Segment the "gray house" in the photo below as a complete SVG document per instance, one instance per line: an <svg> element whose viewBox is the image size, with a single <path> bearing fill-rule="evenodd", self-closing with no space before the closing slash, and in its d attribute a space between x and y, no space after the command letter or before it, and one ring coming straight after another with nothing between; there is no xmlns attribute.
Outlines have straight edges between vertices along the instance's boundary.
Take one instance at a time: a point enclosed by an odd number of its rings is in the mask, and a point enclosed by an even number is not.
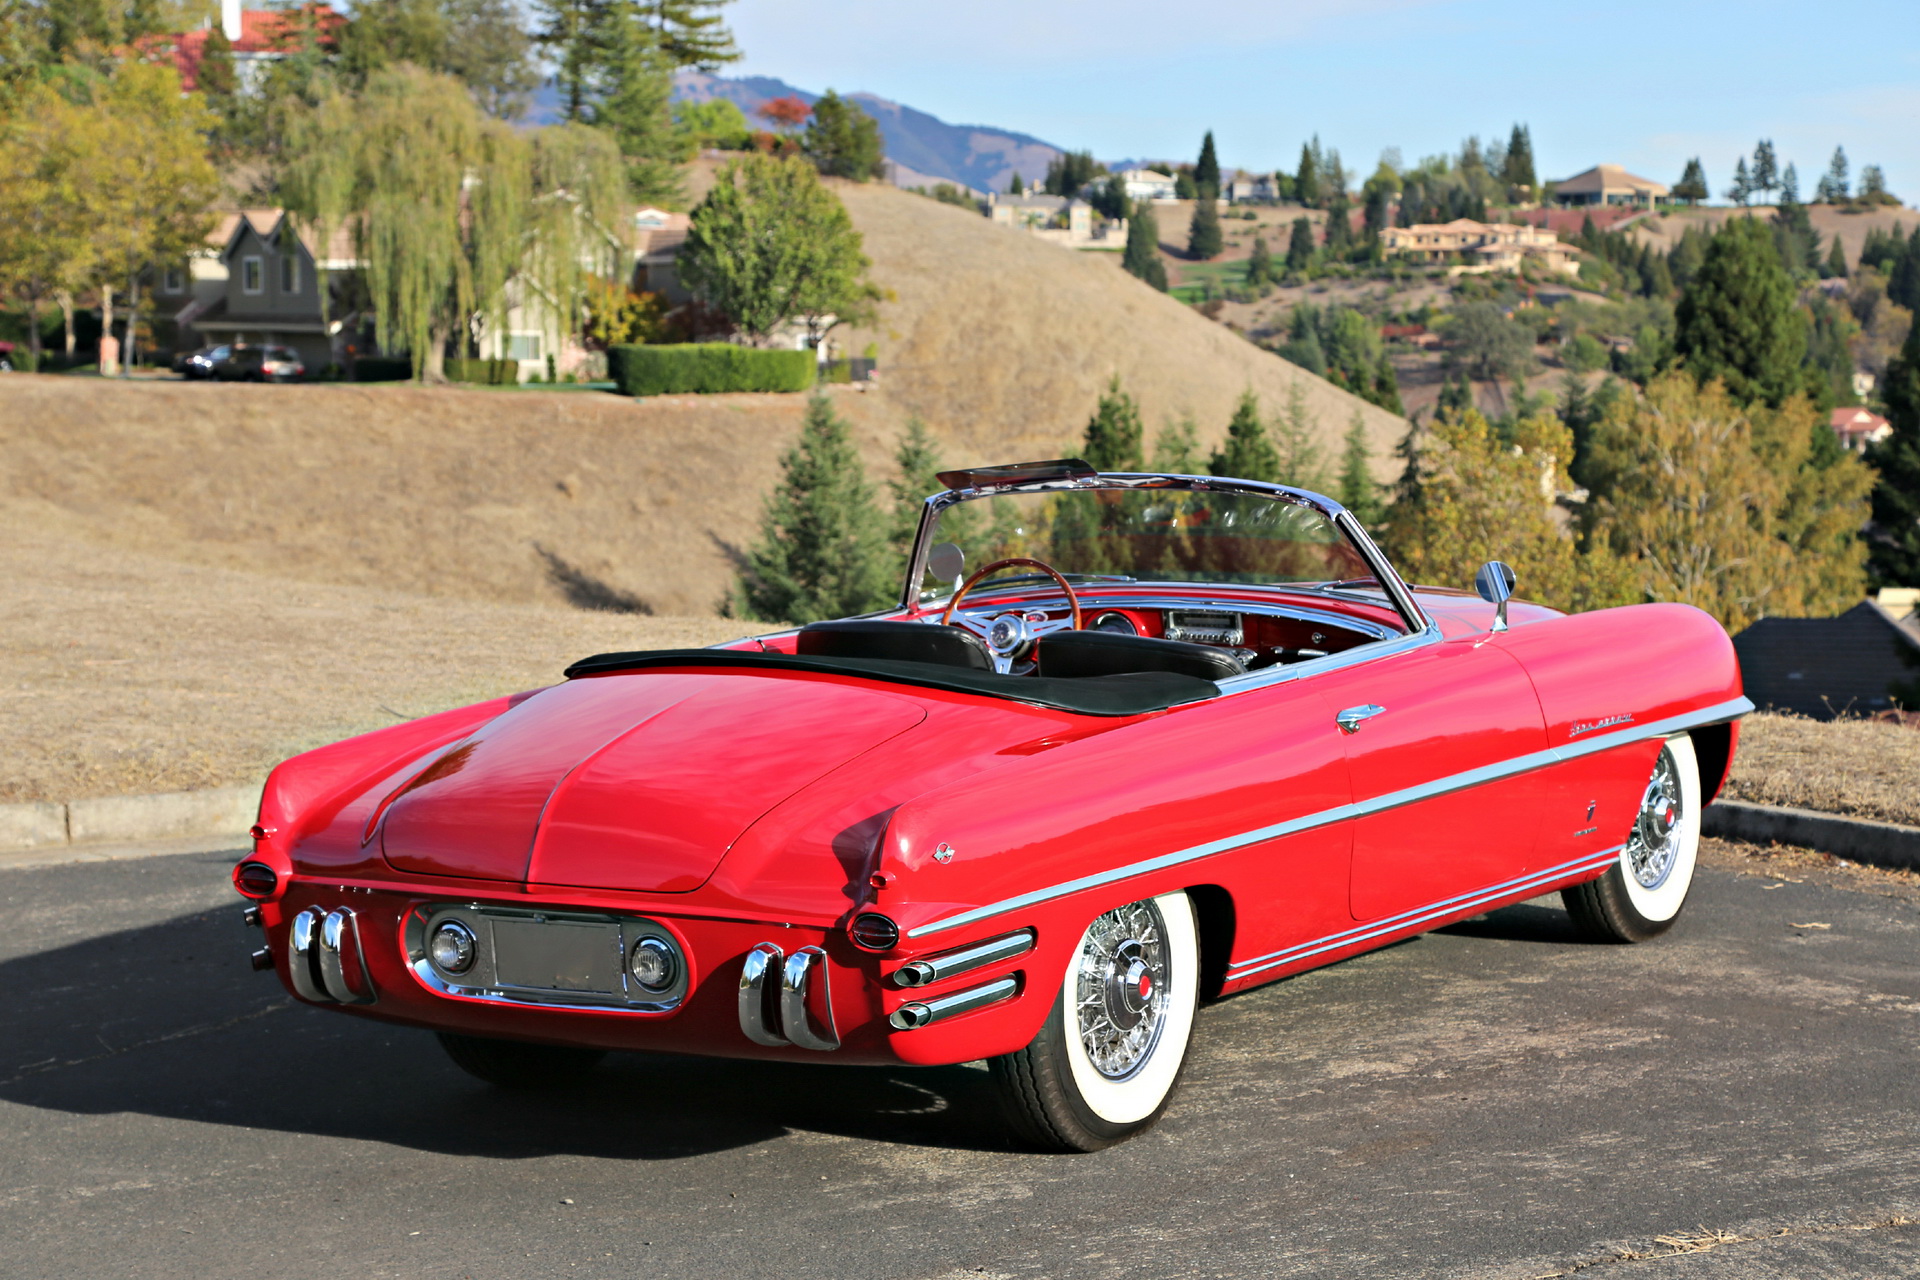
<svg viewBox="0 0 1920 1280"><path fill-rule="evenodd" d="M1920 618L1910 615L1903 619L1871 599L1834 618L1762 618L1733 639L1740 663L1747 695L1762 709L1769 707L1825 720L1844 714L1859 715L1894 709L1896 702L1906 709L1920 708Z"/></svg>
<svg viewBox="0 0 1920 1280"><path fill-rule="evenodd" d="M200 256L181 269L167 269L156 282L156 293L163 302L177 298L184 304L176 315L181 339L199 345L227 343L272 343L294 347L312 372L345 360L354 317L344 314L340 288L346 277L337 274L328 283L333 303L324 313L321 304L321 265L332 273L344 273L360 265L351 257L350 237L341 230L325 257L316 256L313 244L295 232L282 210L228 213L216 231L217 252Z"/></svg>

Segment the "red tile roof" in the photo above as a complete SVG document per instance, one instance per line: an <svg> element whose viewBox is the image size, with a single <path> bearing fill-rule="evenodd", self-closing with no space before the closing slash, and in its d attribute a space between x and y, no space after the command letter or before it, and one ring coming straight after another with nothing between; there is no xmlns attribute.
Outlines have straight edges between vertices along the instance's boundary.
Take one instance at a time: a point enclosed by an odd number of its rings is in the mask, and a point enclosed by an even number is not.
<svg viewBox="0 0 1920 1280"><path fill-rule="evenodd" d="M300 10L243 10L241 16L242 35L232 43L235 54L269 54L289 51L298 39L302 25ZM197 74L212 27L203 28L154 41L149 47L155 52L168 51L168 43L184 89L190 91L197 87ZM339 30L348 20L326 3L315 3L305 6L320 34L321 44L330 48L336 46Z"/></svg>

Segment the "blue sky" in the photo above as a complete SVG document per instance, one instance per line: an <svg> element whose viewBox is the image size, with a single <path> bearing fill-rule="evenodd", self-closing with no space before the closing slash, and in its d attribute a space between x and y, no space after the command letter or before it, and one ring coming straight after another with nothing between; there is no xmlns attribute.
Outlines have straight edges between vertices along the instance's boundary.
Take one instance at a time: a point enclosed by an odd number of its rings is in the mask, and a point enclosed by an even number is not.
<svg viewBox="0 0 1920 1280"><path fill-rule="evenodd" d="M1203 130L1214 129L1224 165L1293 168L1303 139L1316 132L1363 175L1390 145L1408 159L1455 149L1467 134L1504 135L1516 119L1530 125L1542 178L1563 177L1603 160L1671 184L1689 156L1701 156L1718 197L1739 157L1765 136L1798 168L1806 195L1837 144L1845 144L1855 180L1864 164L1882 164L1892 190L1910 204L1920 203L1920 10L1913 0L1837 0L1824 6L1766 0L1616 0L1573 7L1515 0L1211 0L1189 4L1127 0L977 0L940 5L897 0L736 0L727 13L747 58L730 73L774 75L806 89L870 90L957 123L987 123L1107 157L1194 156Z"/></svg>

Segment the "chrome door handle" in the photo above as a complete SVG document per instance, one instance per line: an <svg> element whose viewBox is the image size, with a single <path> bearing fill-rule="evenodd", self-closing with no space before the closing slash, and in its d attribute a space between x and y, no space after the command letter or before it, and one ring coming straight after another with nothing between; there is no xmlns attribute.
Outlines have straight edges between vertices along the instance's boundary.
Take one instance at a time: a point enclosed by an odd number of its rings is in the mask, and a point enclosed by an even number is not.
<svg viewBox="0 0 1920 1280"><path fill-rule="evenodd" d="M1366 704L1341 710L1336 717L1336 723L1343 732L1350 735L1356 733L1365 721L1384 713L1386 708L1376 704Z"/></svg>

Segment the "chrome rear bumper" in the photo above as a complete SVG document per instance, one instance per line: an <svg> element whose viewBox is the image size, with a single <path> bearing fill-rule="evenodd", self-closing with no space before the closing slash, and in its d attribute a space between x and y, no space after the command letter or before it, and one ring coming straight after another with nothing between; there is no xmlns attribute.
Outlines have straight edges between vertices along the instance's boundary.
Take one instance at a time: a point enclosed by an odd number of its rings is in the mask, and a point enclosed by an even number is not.
<svg viewBox="0 0 1920 1280"><path fill-rule="evenodd" d="M769 1047L791 1045L817 1051L834 1051L841 1046L832 1011L827 954L818 946L802 947L789 958L773 943L761 943L750 950L743 964L738 993L738 1012L741 1031L754 1043Z"/></svg>
<svg viewBox="0 0 1920 1280"><path fill-rule="evenodd" d="M341 908L325 913L309 908L294 916L289 933L289 971L295 991L304 999L317 1003L364 1005L375 1003L377 997L362 952L357 919L351 909Z"/></svg>

